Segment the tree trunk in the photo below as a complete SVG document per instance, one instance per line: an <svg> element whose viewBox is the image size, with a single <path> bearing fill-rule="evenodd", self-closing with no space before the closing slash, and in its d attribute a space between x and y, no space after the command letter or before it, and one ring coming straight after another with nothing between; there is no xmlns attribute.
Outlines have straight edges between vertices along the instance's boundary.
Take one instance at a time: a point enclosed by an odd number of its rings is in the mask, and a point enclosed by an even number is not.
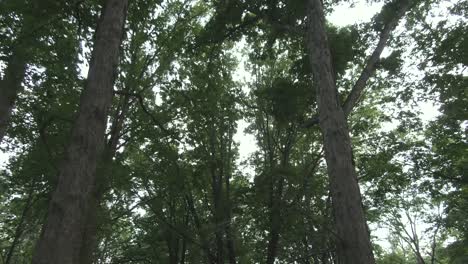
<svg viewBox="0 0 468 264"><path fill-rule="evenodd" d="M0 143L1 143L6 132L6 131L11 113L19 92L22 88L22 84L25 74L26 67L26 63L25 56L21 50L21 48L14 48L12 53L8 61L7 66L5 70L4 78L0 82Z"/></svg>
<svg viewBox="0 0 468 264"><path fill-rule="evenodd" d="M224 264L224 241L223 236L224 230L223 215L222 200L221 202L222 194L222 182L218 175L214 175L213 178L212 188L213 192L213 217L215 238L216 244L216 264Z"/></svg>
<svg viewBox="0 0 468 264"><path fill-rule="evenodd" d="M236 261L235 246L234 241L232 228L230 223L231 219L231 214L228 214L227 217L229 222L227 226L226 227L226 234L227 246L229 263L231 264L235 264L238 262Z"/></svg>
<svg viewBox="0 0 468 264"><path fill-rule="evenodd" d="M192 215L194 222L196 228L199 234L200 239L202 248L206 256L207 263L214 264L216 263L215 256L211 252L209 242L203 230L202 231L202 226L196 210L192 194L188 194L190 195L186 195L186 201L189 210Z"/></svg>
<svg viewBox="0 0 468 264"><path fill-rule="evenodd" d="M179 262L179 238L177 234L172 230L169 230L167 236L167 241L166 241L168 249L169 256L168 257L168 263L171 264L178 264Z"/></svg>
<svg viewBox="0 0 468 264"><path fill-rule="evenodd" d="M308 0L308 34L307 43L312 71L317 91L317 100L319 115L319 125L323 136L324 146L331 191L334 216L338 236L337 247L338 263L355 264L366 264L375 263L367 227L362 206L361 196L352 157L351 143L345 115L339 101L334 76L325 26L323 6L321 0Z"/></svg>
<svg viewBox="0 0 468 264"><path fill-rule="evenodd" d="M181 256L180 259L179 264L185 264L185 261L187 249L187 241L184 237L182 240Z"/></svg>
<svg viewBox="0 0 468 264"><path fill-rule="evenodd" d="M90 207L89 202L95 182L96 167L104 145L104 135L108 109L111 104L115 74L117 68L119 53L127 7L128 0L108 0L104 7L96 33L96 38L86 85L81 97L79 113L72 130L72 134L65 159L60 169L57 186L50 201L47 219L36 247L33 259L33 264L74 264L79 262L82 241L86 223L86 218Z"/></svg>
<svg viewBox="0 0 468 264"><path fill-rule="evenodd" d="M289 132L288 140L285 147L282 152L282 154L280 166L282 170L279 174L274 176L272 179L276 180L274 187L271 191L273 196L271 197L270 220L270 236L267 247L267 255L266 264L273 264L277 258L280 239L280 235L282 228L282 218L281 214L283 201L283 193L286 175L283 175L284 171L288 170L289 165L290 153L293 146L290 131Z"/></svg>
<svg viewBox="0 0 468 264"><path fill-rule="evenodd" d="M226 220L227 222L225 230L226 234L226 239L228 255L229 263L231 264L235 264L237 263L236 258L234 239L234 235L233 233L231 220L232 217L229 196L228 197L228 203L229 203L226 216ZM227 190L227 195L229 195L229 190ZM230 180L226 180L226 182L228 181Z"/></svg>
<svg viewBox="0 0 468 264"><path fill-rule="evenodd" d="M225 160L223 154L222 158L226 165L224 184L225 184L225 217L226 225L225 229L228 258L230 264L236 264L237 262L236 257L235 242L234 234L232 226L232 210L231 191L230 180L232 176L231 159L232 161L232 143L233 142L229 141L228 146L226 150L227 156ZM228 127L228 137L230 141L232 138L232 130Z"/></svg>
<svg viewBox="0 0 468 264"><path fill-rule="evenodd" d="M102 223L99 216L104 212L101 203L108 187L109 171L111 171L111 164L117 150L118 144L125 119L131 103L130 100L130 95L124 95L113 119L110 132L110 137L103 152L102 165L97 169L96 180L89 203L90 208L86 220L86 225L82 241L82 245L80 253L80 264L93 264L96 258L95 253L98 247L98 230Z"/></svg>
<svg viewBox="0 0 468 264"><path fill-rule="evenodd" d="M214 122L210 123L209 132L210 162L209 166L211 178L212 195L213 203L213 220L215 237L216 251L216 263L220 264L224 264L224 232L225 228L224 217L224 211L222 197L223 199L223 189L222 187L223 183L222 179L223 177L220 166L220 162L217 160L216 141L216 133L214 125Z"/></svg>
<svg viewBox="0 0 468 264"><path fill-rule="evenodd" d="M181 251L179 264L185 264L186 255L187 251L187 238L183 236L182 241ZM189 214L187 213L184 220L184 226L187 227L188 227L189 221ZM187 208L186 208L187 210L189 209Z"/></svg>
<svg viewBox="0 0 468 264"><path fill-rule="evenodd" d="M104 192L98 187L90 194L89 202L89 206L88 213L85 219L85 225L83 233L83 237L81 242L80 255L80 264L90 264L94 263L95 257L95 252L98 246L98 241L97 232L100 224L99 221L102 210L100 203L103 197Z"/></svg>

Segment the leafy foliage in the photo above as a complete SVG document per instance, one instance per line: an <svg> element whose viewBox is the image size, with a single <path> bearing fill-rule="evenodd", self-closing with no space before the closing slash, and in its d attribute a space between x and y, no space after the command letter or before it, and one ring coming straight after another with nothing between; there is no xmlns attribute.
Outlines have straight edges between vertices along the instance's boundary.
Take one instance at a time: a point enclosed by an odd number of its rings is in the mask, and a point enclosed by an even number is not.
<svg viewBox="0 0 468 264"><path fill-rule="evenodd" d="M277 244L276 263L335 263L337 239L321 135L317 127L304 128L304 123L316 114L316 95L304 39L306 12L303 1L183 1L139 0L130 2L106 134L106 147L97 172L100 196L98 212L97 246L93 256L96 263L234 263L265 263L272 243ZM354 163L357 169L378 263L466 263L468 258L468 183L467 112L467 4L463 1L447 3L449 7L436 14L443 6L437 1L418 1L390 41L388 54L380 60L357 107L348 118L353 143ZM47 211L48 202L57 182L57 176L77 111L102 1L22 1L0 0L0 78L14 53L19 53L26 61L25 77L1 148L7 157L0 173L0 264L29 263ZM383 9L372 21L341 27L328 23L327 29L333 68L341 102L346 97L361 72L381 30L395 14L397 2L384 1ZM419 112L424 105L435 105L437 116L423 120ZM327 12L345 1L326 1Z"/></svg>

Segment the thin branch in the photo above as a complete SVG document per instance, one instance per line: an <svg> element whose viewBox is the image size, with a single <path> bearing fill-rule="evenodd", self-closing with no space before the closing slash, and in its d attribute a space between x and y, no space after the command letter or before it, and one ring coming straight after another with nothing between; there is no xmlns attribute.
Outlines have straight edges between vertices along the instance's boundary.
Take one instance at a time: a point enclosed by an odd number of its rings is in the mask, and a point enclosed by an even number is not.
<svg viewBox="0 0 468 264"><path fill-rule="evenodd" d="M392 32L396 27L401 19L405 14L408 10L412 1L408 0L401 0L398 4L399 8L395 15L384 27L380 35L379 41L374 51L368 60L360 76L353 87L350 93L345 101L343 106L343 110L346 116L348 116L357 103L369 79L373 74L380 59L382 53L387 44Z"/></svg>

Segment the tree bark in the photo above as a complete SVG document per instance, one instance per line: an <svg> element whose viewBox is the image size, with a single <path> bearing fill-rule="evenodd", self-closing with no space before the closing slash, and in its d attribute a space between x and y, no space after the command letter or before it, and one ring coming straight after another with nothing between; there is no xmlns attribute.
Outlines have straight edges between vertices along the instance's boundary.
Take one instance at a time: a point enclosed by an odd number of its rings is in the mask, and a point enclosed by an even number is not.
<svg viewBox="0 0 468 264"><path fill-rule="evenodd" d="M322 133L331 191L334 215L338 237L337 244L338 263L353 264L371 264L375 263L368 231L361 202L361 196L352 157L351 143L345 115L338 99L337 89L334 77L328 40L326 32L323 7L321 0L308 0L308 31L307 46L314 79L317 91L317 100L319 115L319 125Z"/></svg>
<svg viewBox="0 0 468 264"><path fill-rule="evenodd" d="M406 0L402 0L398 2L398 9L393 17L387 21L387 22L380 33L379 40L374 50L371 55L367 60L364 68L342 106L346 118L349 116L354 108L357 104L366 86L368 81L375 71L380 60L380 57L390 37L392 32L398 24L398 23L410 7L410 1ZM301 127L305 128L309 128L319 123L319 118L317 114L304 123ZM382 12L386 12L386 10L382 10Z"/></svg>
<svg viewBox="0 0 468 264"><path fill-rule="evenodd" d="M80 262L80 254L85 225L90 206L89 201L95 182L96 167L104 145L104 135L108 109L111 103L114 83L127 8L128 0L108 0L103 9L96 33L96 38L86 85L81 97L78 115L73 127L72 134L65 159L60 169L57 186L50 201L47 219L36 247L32 263L37 264L74 264Z"/></svg>
<svg viewBox="0 0 468 264"><path fill-rule="evenodd" d="M127 113L131 104L129 94L124 95L113 119L110 131L110 137L103 152L102 165L97 169L96 180L89 203L90 207L86 220L86 225L82 241L80 264L93 264L96 258L95 253L98 247L98 232L99 228L102 224L102 221L99 221L99 217L103 212L104 209L101 204L106 191L108 188L108 180L110 176L108 172L112 170L110 167L113 159L117 151L118 144L121 134Z"/></svg>
<svg viewBox="0 0 468 264"><path fill-rule="evenodd" d="M11 114L13 108L19 92L22 88L22 83L25 75L26 67L26 59L23 51L19 48L14 48L12 53L9 58L3 79L0 82L0 144L5 136Z"/></svg>
<svg viewBox="0 0 468 264"><path fill-rule="evenodd" d="M235 264L237 263L236 258L234 239L233 230L232 231L231 220L231 214L229 211L226 217L228 222L228 223L225 230L226 234L227 246L229 263L231 264Z"/></svg>

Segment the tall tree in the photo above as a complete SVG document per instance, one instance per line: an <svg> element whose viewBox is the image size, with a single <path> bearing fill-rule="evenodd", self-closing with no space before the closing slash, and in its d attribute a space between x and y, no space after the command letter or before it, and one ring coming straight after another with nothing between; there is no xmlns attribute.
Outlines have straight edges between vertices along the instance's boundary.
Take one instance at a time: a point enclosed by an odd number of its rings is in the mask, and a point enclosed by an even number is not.
<svg viewBox="0 0 468 264"><path fill-rule="evenodd" d="M26 60L23 48L22 47L18 47L13 49L12 53L8 61L8 65L5 71L5 75L0 81L0 142L2 141L6 131L11 113L19 91L20 91L26 68Z"/></svg>
<svg viewBox="0 0 468 264"><path fill-rule="evenodd" d="M58 55L62 52L56 49L59 45L63 49L65 45L73 41L75 36L75 32L71 31L70 21L74 20L72 9L80 10L79 2L69 1L71 3L46 0L36 1L24 1L20 2L8 0L0 2L0 22L1 26L4 30L0 33L0 37L7 45L0 47L0 60L5 66L2 79L0 77L0 141L1 143L11 122L11 117L13 110L17 104L17 99L22 93L24 86L28 86L29 79L35 71L35 67L46 67L52 60L46 55L48 51ZM62 43L58 44L53 40L68 35L68 39ZM56 60L60 60L62 56L57 56ZM69 61L71 66L73 61Z"/></svg>
<svg viewBox="0 0 468 264"><path fill-rule="evenodd" d="M104 142L104 135L107 117L107 110L111 103L114 83L127 8L128 0L109 0L104 5L96 33L96 37L87 80L81 97L79 113L72 129L72 134L65 159L60 169L58 183L50 202L47 219L42 231L32 262L38 264L53 263L79 263L80 248L84 230L86 216L89 212L89 201L95 180L96 165L100 157Z"/></svg>
<svg viewBox="0 0 468 264"><path fill-rule="evenodd" d="M370 76L375 69L376 64L392 30L409 6L409 1L404 0L398 2L399 6L393 16L385 21L385 26L382 30L379 43L350 94L343 107L340 102L326 29L323 3L319 0L309 0L307 8L308 12L308 29L306 41L317 95L318 115L318 121L322 134L330 184L334 216L337 232L337 250L339 262L348 263L375 263L368 229L365 219L360 191L355 170L351 142L346 117L356 103Z"/></svg>
<svg viewBox="0 0 468 264"><path fill-rule="evenodd" d="M23 17L18 23L18 34L9 47L7 58L5 61L6 66L4 71L3 78L0 78L0 141L1 143L6 132L11 114L19 93L22 89L22 85L26 72L27 65L32 55L31 48L37 44L38 33L30 30L36 27L36 31L41 31L36 26L39 21L44 22L42 17L46 14L54 15L55 14L46 8L48 1L40 1L33 3L26 3L25 5L12 3L12 0L0 3L1 8L10 13L4 14L5 20L15 25L13 18L7 19L12 14ZM25 7L29 4L32 8Z"/></svg>
<svg viewBox="0 0 468 264"><path fill-rule="evenodd" d="M36 250L35 263L172 263L281 263L324 264L372 262L369 243L370 239L377 263L466 263L466 166L466 42L466 6L463 1L420 1L384 0L368 3L374 7L383 3L382 11L369 21L347 26L335 25L336 20L321 21L350 1L325 2L323 11L312 10L323 3L316 0L308 11L300 0L151 0L133 1L127 12L124 34L126 38L121 44L112 100L107 100L112 85L91 86L96 74L87 79L79 73L92 54L94 62L99 55L102 63L90 65L94 72L103 73L103 53L92 49L94 36L112 35L115 30L96 31L101 3L108 1L108 9L118 7L118 0L57 1L3 0L0 4L0 76L5 78L12 50L27 54L22 88L12 112L5 139L0 148L9 156L9 160L0 159L0 264L31 263L35 241L42 237L40 248L44 252L59 251L47 255ZM423 99L440 104L439 116L428 122L416 115ZM389 227L391 248L379 246L382 232L368 234L364 214L370 229ZM417 4L390 43L391 33L411 3ZM79 122L75 121L83 85L87 83L82 99ZM106 41L106 52L117 50L117 41ZM45 14L32 2L44 4L47 16L33 16L34 12ZM49 208L49 221L41 237L41 228ZM310 18L312 31L307 28L307 12L314 11ZM33 28L23 30L26 17ZM95 105L107 101L108 111ZM305 41L305 34L322 45ZM75 123L72 143L68 135ZM49 206L57 181L59 186Z"/></svg>

